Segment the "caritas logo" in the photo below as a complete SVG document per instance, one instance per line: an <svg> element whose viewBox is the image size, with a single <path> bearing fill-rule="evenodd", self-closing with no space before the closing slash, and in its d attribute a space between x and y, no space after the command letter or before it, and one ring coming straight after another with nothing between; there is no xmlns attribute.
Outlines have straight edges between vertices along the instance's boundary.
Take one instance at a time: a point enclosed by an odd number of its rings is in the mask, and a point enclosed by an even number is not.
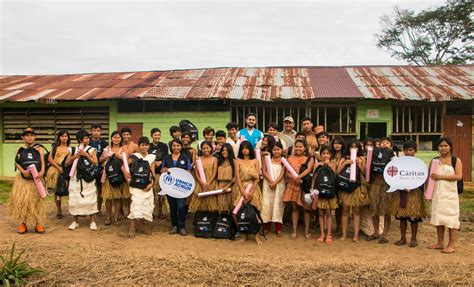
<svg viewBox="0 0 474 287"><path fill-rule="evenodd" d="M392 192L398 190L402 190L406 189L411 190L420 187L425 181L428 175L427 165L420 159L415 157L404 156L394 158L387 164L384 170L383 174L385 182L390 186L389 190L386 192Z"/></svg>

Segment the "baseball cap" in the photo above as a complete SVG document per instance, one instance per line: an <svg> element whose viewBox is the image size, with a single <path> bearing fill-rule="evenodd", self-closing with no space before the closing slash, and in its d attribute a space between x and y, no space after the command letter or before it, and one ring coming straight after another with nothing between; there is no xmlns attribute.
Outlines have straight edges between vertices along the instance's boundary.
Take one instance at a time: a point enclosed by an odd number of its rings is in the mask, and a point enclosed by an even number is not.
<svg viewBox="0 0 474 287"><path fill-rule="evenodd" d="M284 118L283 122L290 121L288 122L294 123L294 119L290 116L288 116Z"/></svg>
<svg viewBox="0 0 474 287"><path fill-rule="evenodd" d="M25 136L27 134L31 134L36 135L35 131L31 127L27 127L29 128L24 129L21 136Z"/></svg>

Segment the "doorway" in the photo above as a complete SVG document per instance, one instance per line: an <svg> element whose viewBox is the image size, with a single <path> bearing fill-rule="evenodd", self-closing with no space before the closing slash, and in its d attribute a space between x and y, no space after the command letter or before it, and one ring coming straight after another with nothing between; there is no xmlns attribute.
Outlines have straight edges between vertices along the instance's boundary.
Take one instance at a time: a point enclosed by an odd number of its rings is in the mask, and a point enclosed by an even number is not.
<svg viewBox="0 0 474 287"><path fill-rule="evenodd" d="M373 138L381 138L387 136L387 123L371 122L361 122L360 125L360 136L362 139Z"/></svg>
<svg viewBox="0 0 474 287"><path fill-rule="evenodd" d="M141 123L118 123L118 130L120 131L122 128L127 127L131 129L132 133L132 141L135 143L137 143L139 138L143 135L143 124Z"/></svg>
<svg viewBox="0 0 474 287"><path fill-rule="evenodd" d="M452 140L453 144L453 155L454 155L461 159L463 166L463 179L466 181L471 181L472 149L471 151L472 145L472 115L446 115L444 119L444 135L448 137Z"/></svg>

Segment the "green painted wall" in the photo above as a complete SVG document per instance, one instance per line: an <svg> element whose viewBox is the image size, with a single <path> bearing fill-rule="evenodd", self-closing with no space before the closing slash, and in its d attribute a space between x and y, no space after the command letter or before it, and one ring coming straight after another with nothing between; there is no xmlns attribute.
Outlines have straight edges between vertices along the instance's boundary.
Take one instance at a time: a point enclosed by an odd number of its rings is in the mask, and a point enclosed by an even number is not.
<svg viewBox="0 0 474 287"><path fill-rule="evenodd" d="M120 113L116 115L116 124L121 123L143 123L143 135L150 137L150 130L155 127L160 129L162 132L162 137L161 141L166 143L171 140L171 136L169 134L169 127L177 124L183 119L187 119L197 126L199 131L199 139L202 139L202 131L205 127L210 126L216 130L222 130L226 132L225 126L230 120L230 112L225 111L223 112L171 112L149 113Z"/></svg>
<svg viewBox="0 0 474 287"><path fill-rule="evenodd" d="M471 181L474 181L474 104L472 106L472 121L471 125L472 133L472 140L471 157L472 157L471 162ZM474 103L474 99L473 102Z"/></svg>
<svg viewBox="0 0 474 287"><path fill-rule="evenodd" d="M357 102L356 117L356 131L359 136L361 134L360 127L360 122L376 122L380 123L384 122L387 123L387 135L391 134L392 128L392 108L391 101L383 100L362 100ZM371 118L367 120L367 110L374 109L379 110L379 117L375 119Z"/></svg>
<svg viewBox="0 0 474 287"><path fill-rule="evenodd" d="M55 104L44 104L32 102L18 103L2 103L1 108L12 108L19 107L17 108L38 107L89 107L108 106L109 108L110 121L109 124L116 127L116 103L111 101L83 101L79 102L62 102ZM0 176L10 177L15 175L14 166L14 156L17 149L22 144L18 143L3 143L3 125L2 121L3 117L2 113L2 109L0 109ZM46 144L48 144L44 146L48 147L51 143L48 143L40 142Z"/></svg>

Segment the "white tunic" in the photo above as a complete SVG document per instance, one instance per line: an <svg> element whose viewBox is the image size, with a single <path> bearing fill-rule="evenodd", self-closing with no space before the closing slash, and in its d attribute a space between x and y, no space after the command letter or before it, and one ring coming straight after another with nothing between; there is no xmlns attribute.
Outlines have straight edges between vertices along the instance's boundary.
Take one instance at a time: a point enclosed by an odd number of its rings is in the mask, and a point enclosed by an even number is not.
<svg viewBox="0 0 474 287"><path fill-rule="evenodd" d="M131 219L144 219L151 222L153 221L154 201L154 196L153 189L149 190L150 191L145 191L141 189L130 187L131 200L130 211L128 218ZM155 155L149 153L145 158L139 153L134 153L135 156L146 160L151 164L155 161Z"/></svg>
<svg viewBox="0 0 474 287"><path fill-rule="evenodd" d="M69 213L75 216L83 215L82 216L95 214L98 212L97 201L97 194L96 181L88 182L82 179L82 193L81 190L81 181L77 179L77 168L76 172L70 180L69 185L69 197L68 201L69 209ZM91 156L96 148L88 147L88 152ZM77 147L76 150L77 153Z"/></svg>
<svg viewBox="0 0 474 287"><path fill-rule="evenodd" d="M433 192L431 217L430 224L437 226L444 226L453 229L459 229L460 224L459 217L460 213L459 206L459 199L457 191L457 181L436 180L434 194ZM451 165L441 164L441 162L436 173L446 175L454 175L455 173L454 169Z"/></svg>

